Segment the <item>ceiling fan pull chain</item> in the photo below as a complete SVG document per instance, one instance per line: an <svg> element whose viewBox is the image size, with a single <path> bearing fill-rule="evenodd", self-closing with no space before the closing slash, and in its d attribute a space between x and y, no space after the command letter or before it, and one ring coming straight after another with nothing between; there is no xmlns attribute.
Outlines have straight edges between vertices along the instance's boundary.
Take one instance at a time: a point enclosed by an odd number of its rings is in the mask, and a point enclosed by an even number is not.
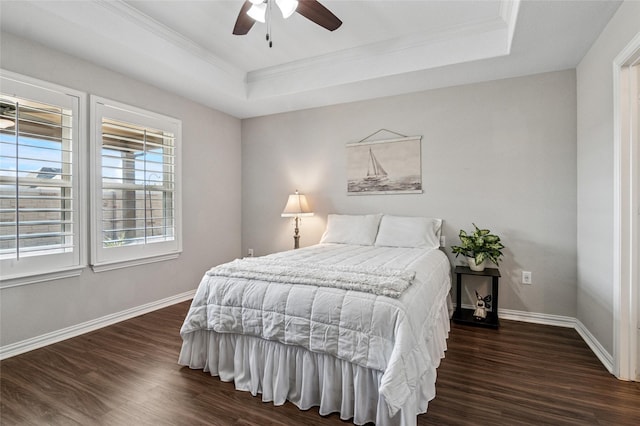
<svg viewBox="0 0 640 426"><path fill-rule="evenodd" d="M282 14L285 19L295 12L318 25L330 31L334 31L342 25L342 21L337 17L317 0L245 0L238 15L233 31L234 35L246 35L256 22L264 23L267 22L268 27L267 34L269 37L270 46L272 46L271 40L270 16L266 17L267 13L270 15L274 7L273 2L275 1Z"/></svg>
<svg viewBox="0 0 640 426"><path fill-rule="evenodd" d="M272 6L273 2L267 0L268 11L267 14L268 14L267 19L267 30L266 39L270 48L272 48L273 43L272 42L271 26Z"/></svg>

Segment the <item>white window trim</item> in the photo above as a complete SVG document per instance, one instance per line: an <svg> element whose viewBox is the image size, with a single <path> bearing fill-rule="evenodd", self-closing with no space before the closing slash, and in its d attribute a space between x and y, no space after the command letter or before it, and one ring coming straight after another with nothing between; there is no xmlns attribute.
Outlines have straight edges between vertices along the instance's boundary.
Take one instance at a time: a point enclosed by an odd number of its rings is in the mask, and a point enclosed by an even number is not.
<svg viewBox="0 0 640 426"><path fill-rule="evenodd" d="M3 278L0 287L2 289L38 283L51 281L66 278L70 278L79 276L85 268L87 266L79 266L77 267L57 269L53 271L40 274L38 273L6 279Z"/></svg>
<svg viewBox="0 0 640 426"><path fill-rule="evenodd" d="M99 272L168 260L177 258L183 250L182 243L182 168L181 164L182 128L181 120L98 96L90 95L90 164L91 172L90 176L91 200L90 219L91 253L90 263L94 272ZM136 124L147 125L151 122L155 122L151 127L158 127L157 122L161 121L170 125L171 129L175 135L175 155L174 164L175 188L174 197L175 241L168 243L157 243L134 246L103 248L101 227L102 221L102 178L101 155L102 133L102 110L104 106L137 116L140 121Z"/></svg>
<svg viewBox="0 0 640 426"><path fill-rule="evenodd" d="M33 86L37 88L75 97L78 101L77 114L74 121L74 129L78 132L72 143L77 153L74 166L76 171L73 181L73 188L76 192L74 207L75 225L74 236L77 242L75 247L73 261L63 264L47 261L42 263L43 257L39 258L38 266L33 266L37 257L31 257L24 267L18 268L11 264L2 263L2 271L0 275L0 288L7 288L80 275L87 264L87 258L86 217L87 213L86 202L86 177L87 173L86 156L86 127L87 93L1 69L0 69L0 80L3 80L2 89L3 93L11 92L11 86L20 84L24 87ZM18 97L26 97L18 93L12 93ZM11 270L8 274L7 269Z"/></svg>

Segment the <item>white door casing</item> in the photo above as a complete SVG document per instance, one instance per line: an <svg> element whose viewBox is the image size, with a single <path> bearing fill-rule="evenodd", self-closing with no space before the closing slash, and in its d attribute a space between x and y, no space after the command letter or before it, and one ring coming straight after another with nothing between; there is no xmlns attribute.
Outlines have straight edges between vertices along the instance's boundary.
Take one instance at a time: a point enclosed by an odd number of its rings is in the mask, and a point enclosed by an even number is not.
<svg viewBox="0 0 640 426"><path fill-rule="evenodd" d="M635 262L635 275L633 285L636 296L636 303L635 307L636 317L636 359L635 380L640 382L640 64L636 63L632 68L634 79L635 90L630 93L636 98L632 103L635 107L635 111L633 111L632 128L634 139L635 154L634 157L635 163L633 168L635 173L635 180L636 186L632 193L635 198L636 215L635 220L636 226L634 235L636 239L635 245L636 249Z"/></svg>
<svg viewBox="0 0 640 426"><path fill-rule="evenodd" d="M638 307L640 303L638 276L639 239L638 234L639 217L638 172L638 109L637 102L638 84L633 66L640 63L640 34L639 32L613 61L614 133L614 245L613 249L614 263L613 290L614 330L614 345L613 349L614 373L621 380L636 380L639 360L640 336L638 329Z"/></svg>

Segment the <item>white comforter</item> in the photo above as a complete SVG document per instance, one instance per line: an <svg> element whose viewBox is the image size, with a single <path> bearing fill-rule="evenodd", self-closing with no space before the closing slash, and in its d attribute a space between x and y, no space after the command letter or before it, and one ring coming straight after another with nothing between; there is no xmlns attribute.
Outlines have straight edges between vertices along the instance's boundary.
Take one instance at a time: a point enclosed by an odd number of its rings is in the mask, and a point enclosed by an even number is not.
<svg viewBox="0 0 640 426"><path fill-rule="evenodd" d="M273 282L283 282L294 284L312 285L318 287L328 287L365 292L397 298L407 289L415 277L415 271L384 268L373 268L369 266L348 266L337 264L314 263L295 261L287 261L272 257L267 256L263 257L239 259L213 268L206 273L210 276L219 276L229 278L240 278Z"/></svg>
<svg viewBox="0 0 640 426"><path fill-rule="evenodd" d="M180 333L186 344L190 333L200 330L212 330L218 333L237 333L304 347L310 351L326 353L359 365L384 372L379 392L385 398L391 417L403 406L420 381L438 363L430 359L427 343L431 337L432 323L450 289L450 265L446 256L439 250L342 245L338 244L323 244L302 249L274 254L270 258L306 263L398 269L416 271L414 282L397 299L358 291L245 278L233 278L205 274L201 282Z"/></svg>

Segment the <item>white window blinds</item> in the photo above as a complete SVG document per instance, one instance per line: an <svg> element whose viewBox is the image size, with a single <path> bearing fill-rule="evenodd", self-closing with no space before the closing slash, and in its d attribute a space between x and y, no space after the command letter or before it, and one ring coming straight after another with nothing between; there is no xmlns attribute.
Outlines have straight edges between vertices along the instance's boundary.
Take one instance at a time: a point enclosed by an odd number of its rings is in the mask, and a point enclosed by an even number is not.
<svg viewBox="0 0 640 426"><path fill-rule="evenodd" d="M178 144L181 126L177 120L102 99L92 97L94 134L93 144L97 175L94 187L95 197L94 239L95 255L92 259L93 266L179 252L181 248L180 239Z"/></svg>
<svg viewBox="0 0 640 426"><path fill-rule="evenodd" d="M175 238L175 205L174 201L175 179L175 135L169 132L136 125L102 117L102 241L103 247L116 247L120 245L143 244L172 240Z"/></svg>
<svg viewBox="0 0 640 426"><path fill-rule="evenodd" d="M79 100L77 96L17 81L3 77L0 98L0 259L3 268L2 279L50 272L79 265L80 257L78 194L78 118Z"/></svg>

